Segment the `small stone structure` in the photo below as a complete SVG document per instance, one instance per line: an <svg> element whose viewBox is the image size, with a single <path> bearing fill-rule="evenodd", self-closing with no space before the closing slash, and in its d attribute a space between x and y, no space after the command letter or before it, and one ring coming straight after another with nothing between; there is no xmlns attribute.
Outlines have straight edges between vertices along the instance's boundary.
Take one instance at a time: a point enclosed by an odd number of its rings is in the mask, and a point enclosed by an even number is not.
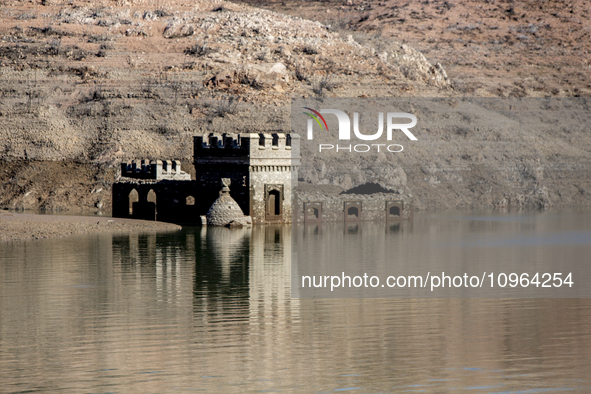
<svg viewBox="0 0 591 394"><path fill-rule="evenodd" d="M412 219L412 205L411 200L408 196L392 193L350 194L336 194L320 193L298 192L294 202L296 216L293 221L309 223L317 223L335 221L355 222L367 220L384 220L391 221Z"/></svg>
<svg viewBox="0 0 591 394"><path fill-rule="evenodd" d="M222 178L222 184L223 186L219 197L211 206L206 215L207 225L218 226L240 227L252 225L252 219L248 216L244 215L241 208L231 196L229 187L231 182L226 178Z"/></svg>

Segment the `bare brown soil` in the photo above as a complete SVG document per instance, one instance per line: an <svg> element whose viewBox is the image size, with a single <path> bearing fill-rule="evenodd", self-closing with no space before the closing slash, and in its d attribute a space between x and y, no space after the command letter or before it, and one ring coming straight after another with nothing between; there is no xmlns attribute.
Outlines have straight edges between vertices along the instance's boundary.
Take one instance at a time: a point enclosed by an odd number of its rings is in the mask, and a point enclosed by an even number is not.
<svg viewBox="0 0 591 394"><path fill-rule="evenodd" d="M380 57L374 48L361 45L351 38L344 39L321 24L236 4L206 0L187 3L172 0L165 2L121 2L101 1L41 2L0 1L0 158L2 162L0 206L15 209L78 210L83 209L110 210L110 186L116 178L119 161L142 158L182 159L186 171L191 171L192 135L211 132L243 132L285 130L289 127L289 104L292 97L311 96L379 96L424 94L429 95L452 94L444 70L432 65L414 49L393 44L389 58Z"/></svg>
<svg viewBox="0 0 591 394"><path fill-rule="evenodd" d="M583 0L572 1L480 0L457 1L439 0L414 1L400 0L366 1L362 0L323 0L301 1L234 0L238 3L246 3L325 23L337 31L349 31L372 38L376 46L393 39L413 47L421 52L433 63L440 62L446 69L456 93L461 95L534 97L565 96L591 96L591 2Z"/></svg>
<svg viewBox="0 0 591 394"><path fill-rule="evenodd" d="M106 217L88 216L37 215L32 214L0 212L0 241L53 238L84 234L134 232L172 231L181 230L180 226L168 223L149 221L125 219L114 219Z"/></svg>
<svg viewBox="0 0 591 394"><path fill-rule="evenodd" d="M289 130L290 100L295 97L564 96L590 96L589 5L584 1L569 2L431 1L416 2L386 1L305 1L263 2L247 1L274 11L250 7L246 2L159 0L83 1L30 1L0 0L0 207L12 209L78 210L110 211L110 185L117 179L118 165L124 159L182 159L184 170L192 172L192 135L214 132L264 132ZM422 173L401 162L397 170L408 172L406 190L417 195L422 208L449 206L489 206L506 198L501 188L493 198L489 191L451 182L444 187L425 186ZM553 205L590 205L588 171L568 172L549 172L547 185ZM316 180L343 188L357 186L350 177L336 176L345 163L330 163L329 167L315 160L303 160L303 182ZM589 142L585 136L570 135L571 140L578 141L568 160L588 163ZM511 195L528 196L531 192L524 174L511 179ZM473 174L480 184L495 183L494 174L475 165ZM534 153L515 150L508 154L515 169ZM437 151L441 164L457 160L456 151ZM547 157L557 156L550 143L542 147ZM533 199L515 198L517 205L527 206ZM430 155L415 157L418 168Z"/></svg>

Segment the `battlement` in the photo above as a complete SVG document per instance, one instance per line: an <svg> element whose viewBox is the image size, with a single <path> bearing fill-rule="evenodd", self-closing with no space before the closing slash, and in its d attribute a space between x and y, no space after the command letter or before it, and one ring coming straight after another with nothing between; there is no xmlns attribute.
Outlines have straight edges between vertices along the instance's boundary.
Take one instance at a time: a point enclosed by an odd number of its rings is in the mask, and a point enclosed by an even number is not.
<svg viewBox="0 0 591 394"><path fill-rule="evenodd" d="M163 180L190 180L190 175L181 170L181 162L177 160L150 160L144 159L142 160L134 160L129 163L121 163L121 176L136 179Z"/></svg>
<svg viewBox="0 0 591 394"><path fill-rule="evenodd" d="M225 133L221 134L211 133L207 136L194 136L194 153L195 159L216 157L221 158L229 158L233 157L238 158L254 158L258 157L279 158L292 158L295 153L299 159L299 135L286 133L255 133L239 134Z"/></svg>

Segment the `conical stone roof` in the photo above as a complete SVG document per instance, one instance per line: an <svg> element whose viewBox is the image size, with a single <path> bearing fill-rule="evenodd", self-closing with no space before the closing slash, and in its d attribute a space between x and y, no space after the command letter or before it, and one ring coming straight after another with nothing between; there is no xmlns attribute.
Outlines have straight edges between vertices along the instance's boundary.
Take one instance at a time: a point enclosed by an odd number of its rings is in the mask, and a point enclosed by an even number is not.
<svg viewBox="0 0 591 394"><path fill-rule="evenodd" d="M208 225L219 226L225 226L229 224L233 221L237 222L244 219L244 215L243 212L235 200L230 196L229 192L223 192L221 196L212 204L206 215Z"/></svg>

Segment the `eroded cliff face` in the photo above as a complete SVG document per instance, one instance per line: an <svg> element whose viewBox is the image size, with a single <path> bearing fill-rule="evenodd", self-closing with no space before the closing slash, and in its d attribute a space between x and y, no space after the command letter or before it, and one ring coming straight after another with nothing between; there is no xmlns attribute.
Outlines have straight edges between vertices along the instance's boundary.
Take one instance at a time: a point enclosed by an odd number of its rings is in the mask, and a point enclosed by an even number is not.
<svg viewBox="0 0 591 394"><path fill-rule="evenodd" d="M402 42L420 51L433 64L442 62L458 95L486 97L562 97L591 95L591 30L587 27L591 14L591 9L587 0L534 2L526 0L465 0L461 1L439 0L420 1L390 0L373 1L369 0L232 0L237 3L245 3L324 23L333 30L351 34L361 42L380 48L390 40Z"/></svg>
<svg viewBox="0 0 591 394"><path fill-rule="evenodd" d="M193 135L214 132L269 132L289 129L290 102L293 97L350 97L453 96L458 94L442 62L429 62L420 52L389 38L375 46L377 38L337 31L320 23L222 1L176 2L121 1L117 2L75 1L64 4L56 2L31 3L3 0L0 10L0 177L0 206L5 208L63 210L110 209L110 184L116 179L118 162L136 158L182 159L185 170L191 170ZM472 147L461 153L456 149L426 150L409 155L403 160L389 156L358 162L345 158L319 158L310 152L301 169L301 181L331 184L341 189L376 180L414 195L419 207L464 206L491 206L505 201L518 205L540 205L540 199L529 196L547 193L551 205L589 204L588 137L575 131L565 141L562 134L544 136L549 144L530 150L516 144L514 151L485 154L469 142L481 139L482 135L468 133L461 136ZM459 168L470 162L471 173L448 171L451 162ZM544 182L542 186L533 175L541 165ZM491 170L496 162L502 162L506 173ZM499 177L512 180L507 187L495 180ZM446 138L446 130L428 138ZM547 154L538 158L539 148Z"/></svg>

